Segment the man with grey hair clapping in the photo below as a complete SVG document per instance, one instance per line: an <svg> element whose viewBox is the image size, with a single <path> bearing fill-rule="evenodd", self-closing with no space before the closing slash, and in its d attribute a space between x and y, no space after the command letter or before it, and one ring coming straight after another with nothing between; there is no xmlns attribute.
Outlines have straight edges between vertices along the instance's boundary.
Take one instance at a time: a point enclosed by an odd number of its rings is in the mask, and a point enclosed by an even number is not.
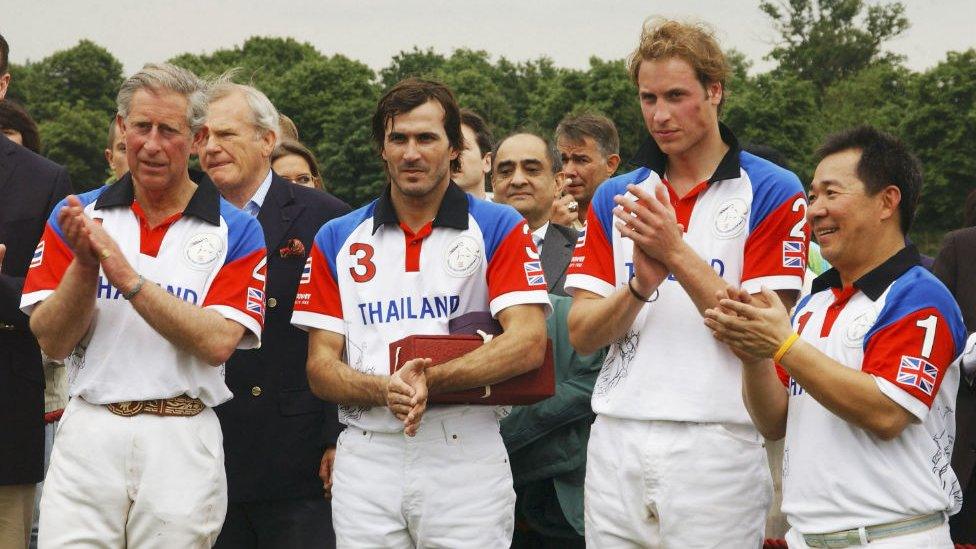
<svg viewBox="0 0 976 549"><path fill-rule="evenodd" d="M56 360L67 357L70 401L63 415L42 498L39 548L96 544L100 547L183 548L211 547L219 532L226 512L226 484L220 426L213 407L231 398L221 367L236 348L259 347L264 317L265 244L258 222L220 198L213 185L193 183L187 171L190 151L203 138L206 100L204 84L189 71L169 64L148 65L123 83L118 95L117 127L124 135L130 172L114 184L68 198L54 209L30 266L20 304L43 351Z"/></svg>

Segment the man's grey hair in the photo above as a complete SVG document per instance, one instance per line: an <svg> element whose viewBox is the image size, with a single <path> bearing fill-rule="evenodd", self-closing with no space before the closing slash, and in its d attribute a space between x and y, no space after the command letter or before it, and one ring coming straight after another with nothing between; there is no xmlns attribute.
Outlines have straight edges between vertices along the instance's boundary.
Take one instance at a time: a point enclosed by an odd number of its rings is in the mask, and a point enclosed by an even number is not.
<svg viewBox="0 0 976 549"><path fill-rule="evenodd" d="M206 86L204 82L192 72L184 68L167 63L151 63L143 66L141 70L124 81L117 95L117 112L124 119L128 117L133 96L139 90L146 89L154 92L167 91L174 92L186 98L188 103L186 117L186 121L192 134L196 134L204 125L205 121L207 104L205 92Z"/></svg>
<svg viewBox="0 0 976 549"><path fill-rule="evenodd" d="M272 132L275 136L275 147L279 143L281 135L280 120L280 113L265 94L253 86L235 83L231 80L237 73L239 69L231 69L215 79L208 88L207 95L207 101L208 105L216 101L240 92L245 98L251 112L251 122L262 132Z"/></svg>

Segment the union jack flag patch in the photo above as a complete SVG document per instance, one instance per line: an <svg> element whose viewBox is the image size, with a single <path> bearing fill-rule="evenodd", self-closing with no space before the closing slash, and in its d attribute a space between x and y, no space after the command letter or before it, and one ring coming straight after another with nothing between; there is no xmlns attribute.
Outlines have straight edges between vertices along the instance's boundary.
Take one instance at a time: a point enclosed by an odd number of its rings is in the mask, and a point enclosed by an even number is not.
<svg viewBox="0 0 976 549"><path fill-rule="evenodd" d="M300 284L306 284L310 282L311 273L312 269L312 257L310 254L306 262L302 272L300 280Z"/></svg>
<svg viewBox="0 0 976 549"><path fill-rule="evenodd" d="M33 255L29 268L34 268L39 266L42 264L44 251L45 247L45 241L41 240L38 244Z"/></svg>
<svg viewBox="0 0 976 549"><path fill-rule="evenodd" d="M540 261L530 261L524 263L524 267L527 283L531 286L545 286L545 280Z"/></svg>
<svg viewBox="0 0 976 549"><path fill-rule="evenodd" d="M247 311L260 315L263 315L264 297L264 292L259 289L248 287L246 306Z"/></svg>
<svg viewBox="0 0 976 549"><path fill-rule="evenodd" d="M902 356L896 380L900 384L917 388L929 396L933 394L938 375L938 371L937 367L921 358L908 356Z"/></svg>
<svg viewBox="0 0 976 549"><path fill-rule="evenodd" d="M806 257L804 251L804 243L795 241L783 241L782 264L784 268L795 268L804 269Z"/></svg>

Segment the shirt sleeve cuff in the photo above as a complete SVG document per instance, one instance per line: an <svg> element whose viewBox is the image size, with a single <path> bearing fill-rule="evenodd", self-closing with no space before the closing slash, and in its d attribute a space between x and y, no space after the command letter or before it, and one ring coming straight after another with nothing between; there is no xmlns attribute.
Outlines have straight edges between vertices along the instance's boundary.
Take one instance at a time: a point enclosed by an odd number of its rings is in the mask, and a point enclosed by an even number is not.
<svg viewBox="0 0 976 549"><path fill-rule="evenodd" d="M920 421L924 421L929 411L929 407L905 391L899 388L889 381L883 378L877 376L873 376L877 385L881 392L894 401L900 406L909 412Z"/></svg>
<svg viewBox="0 0 976 549"><path fill-rule="evenodd" d="M753 294L760 293L762 285L771 290L801 290L803 282L802 277L791 275L776 275L774 276L767 276L750 279L742 282L741 287L749 293Z"/></svg>
<svg viewBox="0 0 976 549"><path fill-rule="evenodd" d="M245 327L246 330L241 340L237 345L237 349L253 349L260 348L262 328L258 321L249 315L229 306L223 305L213 305L205 307L217 312L227 319L237 322Z"/></svg>
<svg viewBox="0 0 976 549"><path fill-rule="evenodd" d="M528 291L515 291L506 293L499 296L490 302L489 307L492 316L495 317L504 309L514 305L531 304L538 304L544 306L546 318L552 313L552 307L548 297L548 293L542 290L530 290Z"/></svg>
<svg viewBox="0 0 976 549"><path fill-rule="evenodd" d="M605 281L593 276L580 274L568 274L564 286L565 290L569 295L573 295L576 289L580 289L588 291L604 297L608 296L614 292L615 286Z"/></svg>
<svg viewBox="0 0 976 549"><path fill-rule="evenodd" d="M25 314L29 316L32 312L36 305L43 301L55 291L53 290L40 290L22 295L20 306L20 310Z"/></svg>
<svg viewBox="0 0 976 549"><path fill-rule="evenodd" d="M294 311L292 315L291 322L294 326L305 331L311 328L329 331L339 334L345 335L346 331L343 319L332 316L306 311Z"/></svg>

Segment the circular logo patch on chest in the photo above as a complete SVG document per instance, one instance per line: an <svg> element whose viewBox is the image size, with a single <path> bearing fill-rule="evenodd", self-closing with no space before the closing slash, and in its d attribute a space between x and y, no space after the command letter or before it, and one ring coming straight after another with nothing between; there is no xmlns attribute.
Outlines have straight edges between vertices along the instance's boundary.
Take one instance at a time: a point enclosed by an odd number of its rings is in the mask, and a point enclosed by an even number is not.
<svg viewBox="0 0 976 549"><path fill-rule="evenodd" d="M191 237L187 242L185 247L184 256L191 266L199 268L209 267L223 252L223 241L218 235L211 233L201 233Z"/></svg>
<svg viewBox="0 0 976 549"><path fill-rule="evenodd" d="M874 324L876 320L876 313L873 311L865 311L850 322L845 333L845 344L849 347L857 348L863 345L863 340L865 336Z"/></svg>
<svg viewBox="0 0 976 549"><path fill-rule="evenodd" d="M743 233L746 225L747 216L749 209L744 200L736 198L724 202L716 209L714 219L714 233L716 237L726 239L735 237Z"/></svg>
<svg viewBox="0 0 976 549"><path fill-rule="evenodd" d="M445 258L445 269L451 276L458 277L466 277L472 275L480 267L482 256L482 248L479 244L473 237L466 235L460 235L453 240L447 248Z"/></svg>

